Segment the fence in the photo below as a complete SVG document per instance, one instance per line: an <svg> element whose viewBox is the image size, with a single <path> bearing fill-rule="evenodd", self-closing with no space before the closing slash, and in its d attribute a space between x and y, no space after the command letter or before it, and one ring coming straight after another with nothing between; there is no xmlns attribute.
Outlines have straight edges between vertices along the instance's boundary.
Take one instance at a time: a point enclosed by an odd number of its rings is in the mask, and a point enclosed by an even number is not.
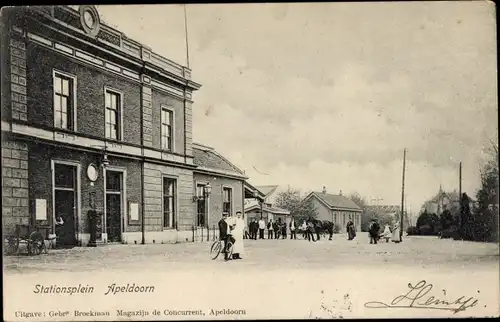
<svg viewBox="0 0 500 322"><path fill-rule="evenodd" d="M193 226L192 229L192 241L195 242L205 242L212 241L216 240L219 236L219 232L218 228L214 225L211 227L200 227Z"/></svg>

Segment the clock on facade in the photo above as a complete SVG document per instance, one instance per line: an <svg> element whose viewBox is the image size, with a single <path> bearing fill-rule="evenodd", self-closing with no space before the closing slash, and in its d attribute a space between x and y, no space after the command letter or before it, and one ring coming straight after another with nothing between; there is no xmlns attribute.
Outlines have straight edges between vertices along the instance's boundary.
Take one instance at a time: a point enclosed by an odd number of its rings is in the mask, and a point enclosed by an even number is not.
<svg viewBox="0 0 500 322"><path fill-rule="evenodd" d="M82 5L79 7L80 15L80 20L82 27L86 33L90 36L95 37L98 35L100 27L99 15L95 7L90 5Z"/></svg>
<svg viewBox="0 0 500 322"><path fill-rule="evenodd" d="M88 28L92 28L94 24L94 18L92 14L89 10L88 10L84 12L84 21Z"/></svg>
<svg viewBox="0 0 500 322"><path fill-rule="evenodd" d="M91 182L95 182L97 180L99 173L96 165L92 164L90 164L87 169L87 175L89 179Z"/></svg>

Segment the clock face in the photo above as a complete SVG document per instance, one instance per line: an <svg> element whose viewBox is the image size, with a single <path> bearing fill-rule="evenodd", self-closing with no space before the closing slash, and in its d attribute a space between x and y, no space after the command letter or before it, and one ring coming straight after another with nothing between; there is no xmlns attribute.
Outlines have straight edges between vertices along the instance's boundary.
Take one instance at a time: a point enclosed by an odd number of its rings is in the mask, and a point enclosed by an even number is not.
<svg viewBox="0 0 500 322"><path fill-rule="evenodd" d="M94 24L94 18L91 12L89 11L85 11L84 14L84 20L87 27L92 28Z"/></svg>
<svg viewBox="0 0 500 322"><path fill-rule="evenodd" d="M97 168L94 164L90 164L88 167L87 172L88 178L93 182L97 180L98 176L98 172Z"/></svg>

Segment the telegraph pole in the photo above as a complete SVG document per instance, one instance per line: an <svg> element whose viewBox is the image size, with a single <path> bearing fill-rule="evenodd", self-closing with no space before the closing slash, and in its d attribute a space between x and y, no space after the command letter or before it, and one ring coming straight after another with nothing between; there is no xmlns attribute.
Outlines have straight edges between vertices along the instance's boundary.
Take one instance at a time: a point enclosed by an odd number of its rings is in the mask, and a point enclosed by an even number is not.
<svg viewBox="0 0 500 322"><path fill-rule="evenodd" d="M403 228L403 222L404 210L405 196L404 192L405 184L405 170L406 152L406 148L404 149L403 162L402 181L402 187L401 206L400 226L400 239L402 242Z"/></svg>
<svg viewBox="0 0 500 322"><path fill-rule="evenodd" d="M460 162L459 165L459 200L460 200L462 193L462 162Z"/></svg>

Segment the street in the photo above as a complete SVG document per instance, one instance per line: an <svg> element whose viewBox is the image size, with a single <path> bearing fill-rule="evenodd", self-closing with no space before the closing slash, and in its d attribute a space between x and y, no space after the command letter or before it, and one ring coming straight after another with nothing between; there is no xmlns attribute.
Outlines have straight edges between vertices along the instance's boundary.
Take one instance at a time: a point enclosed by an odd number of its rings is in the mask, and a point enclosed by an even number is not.
<svg viewBox="0 0 500 322"><path fill-rule="evenodd" d="M137 268L144 269L147 263L147 269L173 270L202 268L233 269L235 264L240 269L278 270L293 269L324 269L356 266L385 267L425 268L454 269L469 269L475 267L488 269L498 267L498 246L494 244L455 241L447 239L441 240L435 237L404 237L404 242L399 244L380 242L376 245L370 245L366 233L359 233L355 240L349 242L343 234L337 234L332 241L324 239L314 243L300 239L296 240L245 240L245 251L244 260L224 263L221 255L215 262L209 258L210 242L154 245L115 245L92 248L84 247L62 250L49 250L49 254L34 257L22 256L4 258L4 268L6 274L37 272L55 272L59 271L84 272L95 271L97 265L102 270L133 270Z"/></svg>
<svg viewBox="0 0 500 322"><path fill-rule="evenodd" d="M211 261L208 252L210 243L197 243L154 245L119 245L51 251L49 255L35 256L4 257L4 288L11 312L5 312L6 316L18 321L13 311L19 302L29 301L33 309L40 308L40 315L53 309L76 308L110 312L109 320L117 319L116 310L144 310L149 313L156 309L199 309L208 311L212 308L245 310L246 314L233 318L366 317L430 317L498 315L498 245L437 239L432 237L405 237L402 244L386 243L371 245L363 232L353 241L347 241L344 235L335 235L333 241L324 240L314 243L303 240L245 240L245 255L243 260L225 262L220 258ZM408 282L414 286L423 281L435 288L429 295L449 300L465 297L477 299L479 304L457 313L448 310L382 309L366 308L364 304L371 301L390 301L396 296L408 293ZM35 285L44 285L95 287L95 295L82 294L44 296L33 292ZM153 286L155 293L118 293L108 292L118 286ZM200 319L205 317L181 316L161 316L162 319ZM230 318L225 314L209 317L215 319ZM144 316L140 319L155 320L156 316ZM73 301L85 296L85 301ZM75 315L74 319L86 319Z"/></svg>

